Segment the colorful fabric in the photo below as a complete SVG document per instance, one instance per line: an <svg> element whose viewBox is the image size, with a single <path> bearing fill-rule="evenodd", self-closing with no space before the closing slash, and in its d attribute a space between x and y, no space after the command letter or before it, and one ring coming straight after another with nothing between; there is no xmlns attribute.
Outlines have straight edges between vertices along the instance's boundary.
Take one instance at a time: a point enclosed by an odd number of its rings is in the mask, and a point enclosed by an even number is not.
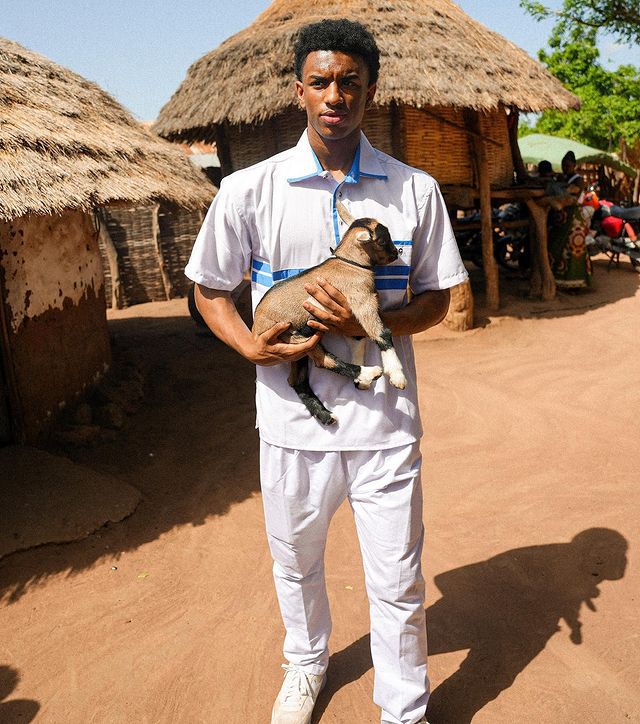
<svg viewBox="0 0 640 724"><path fill-rule="evenodd" d="M553 211L551 215L548 246L551 259L552 270L558 287L565 288L585 288L590 286L592 281L592 265L590 256L587 252L585 240L589 229L589 221L583 214L580 206L576 204L557 211Z"/></svg>

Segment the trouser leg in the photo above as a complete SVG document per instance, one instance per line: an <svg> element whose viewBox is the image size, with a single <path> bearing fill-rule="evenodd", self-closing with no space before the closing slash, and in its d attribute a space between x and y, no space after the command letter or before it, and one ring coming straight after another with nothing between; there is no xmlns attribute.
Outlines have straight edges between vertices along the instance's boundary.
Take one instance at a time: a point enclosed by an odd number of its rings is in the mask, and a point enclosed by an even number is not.
<svg viewBox="0 0 640 724"><path fill-rule="evenodd" d="M351 462L358 470L349 471L352 482L349 495L354 514L363 559L371 619L371 647L375 673L374 700L382 709L382 722L393 724L414 724L425 714L429 691L427 668L427 647L424 608L425 587L420 564L424 533L422 522L422 498L420 476L421 455L417 444L373 453L354 453Z"/></svg>
<svg viewBox="0 0 640 724"><path fill-rule="evenodd" d="M286 631L284 653L286 659L314 674L324 673L328 663L328 641L331 630L331 620L324 576L324 552L327 532L331 518L346 495L346 486L338 453L290 450L269 445L261 442L261 485L268 541L274 562L273 572L277 596Z"/></svg>

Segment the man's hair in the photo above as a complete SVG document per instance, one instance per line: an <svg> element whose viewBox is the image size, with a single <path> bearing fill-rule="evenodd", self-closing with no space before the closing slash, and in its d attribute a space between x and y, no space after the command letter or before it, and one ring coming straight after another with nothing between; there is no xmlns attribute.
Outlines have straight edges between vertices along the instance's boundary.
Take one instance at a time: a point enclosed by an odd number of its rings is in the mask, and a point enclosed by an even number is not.
<svg viewBox="0 0 640 724"><path fill-rule="evenodd" d="M295 61L295 74L298 80L302 80L302 69L307 56L311 52L322 50L343 52L347 54L360 56L365 62L368 68L369 76L368 81L369 85L377 82L379 70L379 49L371 32L358 22L345 19L326 19L319 22L304 26L300 31L294 45Z"/></svg>

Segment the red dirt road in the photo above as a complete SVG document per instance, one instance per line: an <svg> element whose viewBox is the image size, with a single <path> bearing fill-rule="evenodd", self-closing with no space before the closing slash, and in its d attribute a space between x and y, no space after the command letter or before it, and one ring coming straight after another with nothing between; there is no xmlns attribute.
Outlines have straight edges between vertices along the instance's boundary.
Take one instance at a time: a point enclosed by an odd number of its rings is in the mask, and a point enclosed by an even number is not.
<svg viewBox="0 0 640 724"><path fill-rule="evenodd" d="M424 420L427 609L433 690L429 714L432 724L590 723L640 722L639 526L640 358L640 278L625 267L611 272L597 264L598 292L577 296L564 294L549 305L507 298L503 315L484 320L485 326L462 335L432 329L416 340ZM220 343L195 332L183 299L142 306L111 314L117 350L137 349L149 369L147 402L113 441L71 453L75 461L121 479L141 490L143 501L129 518L76 543L35 548L0 560L1 622L0 665L0 722L131 724L264 724L281 681L281 628L262 523L251 367ZM367 640L368 612L357 544L349 510L343 506L333 521L327 553L327 577L334 619L329 683L318 704L315 723L363 724L380 720L371 698L373 678Z"/></svg>

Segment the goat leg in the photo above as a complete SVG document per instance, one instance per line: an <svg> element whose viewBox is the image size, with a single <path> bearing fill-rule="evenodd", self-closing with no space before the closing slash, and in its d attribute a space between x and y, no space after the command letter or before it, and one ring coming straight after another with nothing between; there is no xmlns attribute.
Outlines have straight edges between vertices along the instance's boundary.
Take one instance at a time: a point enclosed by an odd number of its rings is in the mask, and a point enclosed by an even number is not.
<svg viewBox="0 0 640 724"><path fill-rule="evenodd" d="M368 389L374 380L379 378L384 371L378 366L373 366L369 367L351 364L340 359L335 355L328 351L320 343L308 353L316 366L323 368L348 377L354 381L355 386L359 389Z"/></svg>
<svg viewBox="0 0 640 724"><path fill-rule="evenodd" d="M337 420L333 413L326 408L315 394L311 388L308 381L308 359L305 357L301 359L291 363L291 370L288 380L290 385L295 391L310 413L324 425L329 425L334 424Z"/></svg>
<svg viewBox="0 0 640 724"><path fill-rule="evenodd" d="M376 344L379 348L381 352L383 370L388 377L391 384L398 389L405 389L407 382L402 366L394 347L391 331L385 327L377 312L369 310L360 316L357 310L354 310L354 314L367 334Z"/></svg>

